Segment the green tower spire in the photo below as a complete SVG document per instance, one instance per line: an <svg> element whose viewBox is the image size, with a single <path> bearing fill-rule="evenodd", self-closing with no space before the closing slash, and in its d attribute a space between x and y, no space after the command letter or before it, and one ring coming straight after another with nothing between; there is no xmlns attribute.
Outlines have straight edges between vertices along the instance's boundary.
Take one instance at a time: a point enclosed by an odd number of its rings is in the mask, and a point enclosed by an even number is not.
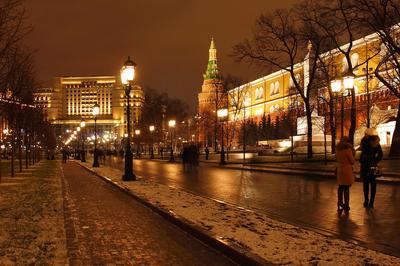
<svg viewBox="0 0 400 266"><path fill-rule="evenodd" d="M203 74L204 79L219 79L221 78L218 67L217 62L217 50L214 41L214 40L212 37L209 52L209 58L206 71L204 75Z"/></svg>

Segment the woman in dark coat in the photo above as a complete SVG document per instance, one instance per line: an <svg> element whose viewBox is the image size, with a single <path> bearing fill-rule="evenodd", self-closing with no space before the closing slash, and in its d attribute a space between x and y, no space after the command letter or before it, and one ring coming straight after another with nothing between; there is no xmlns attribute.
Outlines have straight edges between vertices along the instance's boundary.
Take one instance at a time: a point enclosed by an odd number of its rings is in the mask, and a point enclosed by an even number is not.
<svg viewBox="0 0 400 266"><path fill-rule="evenodd" d="M382 149L379 143L380 141L377 132L373 129L366 129L365 135L361 141L360 171L360 175L363 181L364 201L364 207L368 208L373 208L374 204L375 197L376 191L376 177L373 172L372 168L377 166L383 155ZM368 194L370 190L370 195Z"/></svg>

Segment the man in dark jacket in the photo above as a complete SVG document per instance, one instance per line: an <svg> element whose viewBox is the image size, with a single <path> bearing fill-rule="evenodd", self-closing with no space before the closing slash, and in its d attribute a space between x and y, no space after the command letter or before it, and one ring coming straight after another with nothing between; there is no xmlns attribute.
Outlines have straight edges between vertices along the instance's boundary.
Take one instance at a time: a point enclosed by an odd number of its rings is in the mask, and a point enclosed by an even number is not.
<svg viewBox="0 0 400 266"><path fill-rule="evenodd" d="M361 166L360 171L360 175L363 181L364 201L364 207L368 208L373 208L375 198L376 190L376 177L374 174L373 168L377 166L383 155L382 149L379 143L380 140L377 133L374 129L367 129L363 138L360 146L361 150L360 163ZM371 193L369 199L369 188L371 188Z"/></svg>

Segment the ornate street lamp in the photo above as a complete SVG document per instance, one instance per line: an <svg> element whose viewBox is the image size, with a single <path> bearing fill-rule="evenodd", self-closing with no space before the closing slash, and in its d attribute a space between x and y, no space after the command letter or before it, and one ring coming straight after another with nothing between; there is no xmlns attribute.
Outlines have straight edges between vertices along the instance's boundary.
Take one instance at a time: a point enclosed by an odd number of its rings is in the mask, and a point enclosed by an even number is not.
<svg viewBox="0 0 400 266"><path fill-rule="evenodd" d="M130 100L131 82L134 80L136 64L131 60L129 55L127 60L124 64L121 70L121 82L125 88L125 94L127 101L126 115L127 117L127 135L125 153L125 172L122 178L123 181L127 181L136 180L136 177L133 172L133 155L131 150L130 137Z"/></svg>
<svg viewBox="0 0 400 266"><path fill-rule="evenodd" d="M80 126L82 130L81 136L82 140L82 147L81 162L86 162L85 155L85 136L83 131L86 125L86 123L84 119L82 119L80 123Z"/></svg>
<svg viewBox="0 0 400 266"><path fill-rule="evenodd" d="M140 158L140 139L139 141L140 133L141 133L139 129L136 129L135 132L136 139L137 145L136 154L137 158Z"/></svg>
<svg viewBox="0 0 400 266"><path fill-rule="evenodd" d="M97 116L99 115L100 109L98 104L96 103L93 108L92 112L94 117L94 138L94 154L93 167L99 167L99 163L97 147Z"/></svg>
<svg viewBox="0 0 400 266"><path fill-rule="evenodd" d="M80 145L79 141L79 137L77 137L76 144L76 152L75 156L76 155L75 157L77 160L81 160L79 147ZM76 128L77 136L80 133L81 129L79 126Z"/></svg>
<svg viewBox="0 0 400 266"><path fill-rule="evenodd" d="M154 146L153 133L155 129L155 128L152 124L150 127L149 125L149 129L151 136L150 135L151 139L151 144L150 159L154 159Z"/></svg>
<svg viewBox="0 0 400 266"><path fill-rule="evenodd" d="M170 156L169 160L170 162L174 162L175 160L174 161L173 146L173 128L175 127L176 123L176 121L174 120L170 120L168 123L170 130L170 140L171 144L170 149Z"/></svg>
<svg viewBox="0 0 400 266"><path fill-rule="evenodd" d="M222 165L226 164L225 158L224 143L224 132L223 128L224 124L223 120L228 116L228 109L221 109L217 111L217 115L220 119L221 125L221 151L220 164Z"/></svg>
<svg viewBox="0 0 400 266"><path fill-rule="evenodd" d="M332 92L335 96L335 131L337 127L337 113L338 99L340 94L342 94L342 82L340 79L336 79L331 81L331 90ZM343 102L343 96L342 98L342 110L341 117L342 115L341 124L341 133L343 137L343 122L344 118L343 113L344 115Z"/></svg>

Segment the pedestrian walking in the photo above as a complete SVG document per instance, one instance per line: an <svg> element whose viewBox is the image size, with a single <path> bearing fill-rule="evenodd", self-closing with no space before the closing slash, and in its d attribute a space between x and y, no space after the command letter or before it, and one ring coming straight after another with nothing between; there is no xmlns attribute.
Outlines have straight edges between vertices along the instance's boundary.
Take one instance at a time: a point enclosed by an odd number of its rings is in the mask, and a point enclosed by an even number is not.
<svg viewBox="0 0 400 266"><path fill-rule="evenodd" d="M163 147L161 147L160 150L161 159L163 159Z"/></svg>
<svg viewBox="0 0 400 266"><path fill-rule="evenodd" d="M67 162L67 151L64 149L62 149L62 162L65 163Z"/></svg>
<svg viewBox="0 0 400 266"><path fill-rule="evenodd" d="M205 159L208 160L209 160L209 150L207 146L205 149Z"/></svg>
<svg viewBox="0 0 400 266"><path fill-rule="evenodd" d="M382 149L380 145L380 139L375 129L369 128L365 131L365 135L361 141L360 147L361 151L360 162L360 175L363 181L364 202L363 205L366 208L373 208L375 199L376 191L376 177L381 175L377 164L382 160L383 154Z"/></svg>
<svg viewBox="0 0 400 266"><path fill-rule="evenodd" d="M338 211L343 211L348 212L350 209L349 203L350 199L350 186L355 182L355 177L353 171L353 166L355 162L355 151L348 137L344 136L338 144L336 148L336 155L337 165L336 172L338 188L338 201L337 205L338 207Z"/></svg>

